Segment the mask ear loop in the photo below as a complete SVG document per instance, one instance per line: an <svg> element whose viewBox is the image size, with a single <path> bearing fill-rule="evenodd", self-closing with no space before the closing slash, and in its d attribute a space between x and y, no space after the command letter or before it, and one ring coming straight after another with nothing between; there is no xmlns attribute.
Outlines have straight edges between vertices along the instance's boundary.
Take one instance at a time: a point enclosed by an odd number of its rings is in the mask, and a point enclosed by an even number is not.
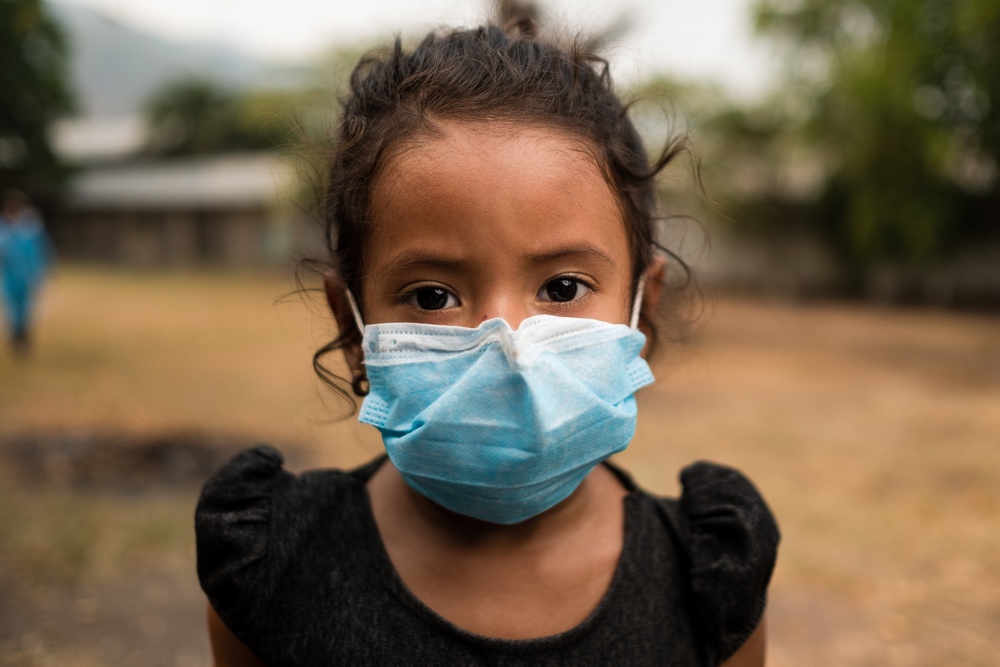
<svg viewBox="0 0 1000 667"><path fill-rule="evenodd" d="M638 282L635 296L632 307L629 325L631 329L637 329L643 301L645 288L647 280L645 272Z"/></svg>
<svg viewBox="0 0 1000 667"><path fill-rule="evenodd" d="M352 389L356 396L363 397L369 394L370 386L364 371L360 370L352 370ZM365 327L360 311L351 291L348 288L345 293L358 330L363 336Z"/></svg>
<svg viewBox="0 0 1000 667"><path fill-rule="evenodd" d="M362 335L364 334L365 326L359 308L353 295L349 289L345 289L345 293L353 316L357 327Z"/></svg>

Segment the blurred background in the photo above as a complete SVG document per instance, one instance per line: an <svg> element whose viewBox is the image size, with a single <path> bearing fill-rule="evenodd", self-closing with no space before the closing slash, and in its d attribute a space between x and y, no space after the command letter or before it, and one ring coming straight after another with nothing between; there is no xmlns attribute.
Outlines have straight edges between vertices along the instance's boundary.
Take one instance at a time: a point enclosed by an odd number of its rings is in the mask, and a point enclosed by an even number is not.
<svg viewBox="0 0 1000 667"><path fill-rule="evenodd" d="M994 665L1000 652L1000 43L1000 4L993 0L637 0L621 3L551 0L531 7L550 36L585 39L606 56L652 154L677 132L691 135L707 197L699 195L694 160L662 178L663 242L691 264L705 298L685 312L696 321L685 341L667 345L655 367L659 383L641 393L639 434L620 459L649 490L675 496L679 468L698 458L711 459L744 469L766 496L785 533L769 607L770 665ZM0 4L0 179L5 215L33 234L0 233L0 272L10 304L15 239L36 254L34 318L16 345L0 347L0 665L208 665L203 599L194 574L193 509L202 480L232 453L262 440L282 447L292 468L359 465L382 451L377 432L340 417L349 409L314 378L310 355L336 333L313 291L294 293L296 260L324 255L315 199L323 161L316 155L337 116L337 98L357 57L398 34L413 41L435 26L472 25L517 11L516 3L446 0L340 3L246 0L3 0Z"/></svg>

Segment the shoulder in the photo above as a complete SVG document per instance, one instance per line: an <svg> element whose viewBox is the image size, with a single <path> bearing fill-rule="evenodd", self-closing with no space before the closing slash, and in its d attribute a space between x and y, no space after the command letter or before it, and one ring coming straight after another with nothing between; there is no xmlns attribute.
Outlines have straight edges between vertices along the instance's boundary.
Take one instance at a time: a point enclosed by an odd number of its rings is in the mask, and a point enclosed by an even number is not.
<svg viewBox="0 0 1000 667"><path fill-rule="evenodd" d="M715 662L721 662L736 652L753 633L761 622L766 604L767 589L775 565L780 534L776 521L758 490L743 474L732 468L705 462L699 462L684 468L680 475L682 494L679 499L656 498L656 502L669 529L676 537L687 574L692 601Z"/></svg>
<svg viewBox="0 0 1000 667"><path fill-rule="evenodd" d="M364 490L363 470L352 473L333 470L315 471L298 476L285 470L281 453L265 444L238 454L210 477L202 489L195 515L198 576L202 586L216 612L236 634L246 631L275 592L276 582L291 568L297 568L304 546L317 535L318 526L327 531L338 530L344 516L350 518L360 512Z"/></svg>

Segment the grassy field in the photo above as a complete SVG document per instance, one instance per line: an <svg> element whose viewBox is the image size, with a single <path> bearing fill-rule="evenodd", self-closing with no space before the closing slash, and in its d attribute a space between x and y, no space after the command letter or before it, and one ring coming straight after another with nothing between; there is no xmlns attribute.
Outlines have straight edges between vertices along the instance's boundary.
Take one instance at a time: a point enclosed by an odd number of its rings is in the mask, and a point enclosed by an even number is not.
<svg viewBox="0 0 1000 667"><path fill-rule="evenodd" d="M700 457L740 467L756 482L778 517L784 535L770 606L770 665L993 665L1000 650L1000 393L1000 316L892 310L846 305L800 306L722 299L702 321L699 336L683 349L669 350L655 369L660 381L640 395L639 435L619 460L649 489L675 495L678 469ZM276 305L274 299L294 287L287 276L116 272L64 267L46 291L34 357L24 364L0 354L0 665L207 665L202 599L194 578L191 515L202 475L233 449L266 440L285 448L293 468L360 463L381 451L377 434L349 420L332 421L345 408L317 383L310 367L310 354L332 334L322 309L298 298Z"/></svg>

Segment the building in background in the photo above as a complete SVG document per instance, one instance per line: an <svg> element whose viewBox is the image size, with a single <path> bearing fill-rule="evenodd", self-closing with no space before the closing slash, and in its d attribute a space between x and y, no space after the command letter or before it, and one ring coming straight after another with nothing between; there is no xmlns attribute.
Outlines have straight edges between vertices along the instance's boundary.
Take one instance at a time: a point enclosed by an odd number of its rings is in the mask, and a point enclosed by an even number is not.
<svg viewBox="0 0 1000 667"><path fill-rule="evenodd" d="M132 266L182 266L205 265L242 266L292 262L300 253L310 224L293 203L299 188L299 175L291 161L267 154L244 153L150 161L130 160L82 168L69 183L60 206L51 223L51 233L62 258Z"/></svg>

